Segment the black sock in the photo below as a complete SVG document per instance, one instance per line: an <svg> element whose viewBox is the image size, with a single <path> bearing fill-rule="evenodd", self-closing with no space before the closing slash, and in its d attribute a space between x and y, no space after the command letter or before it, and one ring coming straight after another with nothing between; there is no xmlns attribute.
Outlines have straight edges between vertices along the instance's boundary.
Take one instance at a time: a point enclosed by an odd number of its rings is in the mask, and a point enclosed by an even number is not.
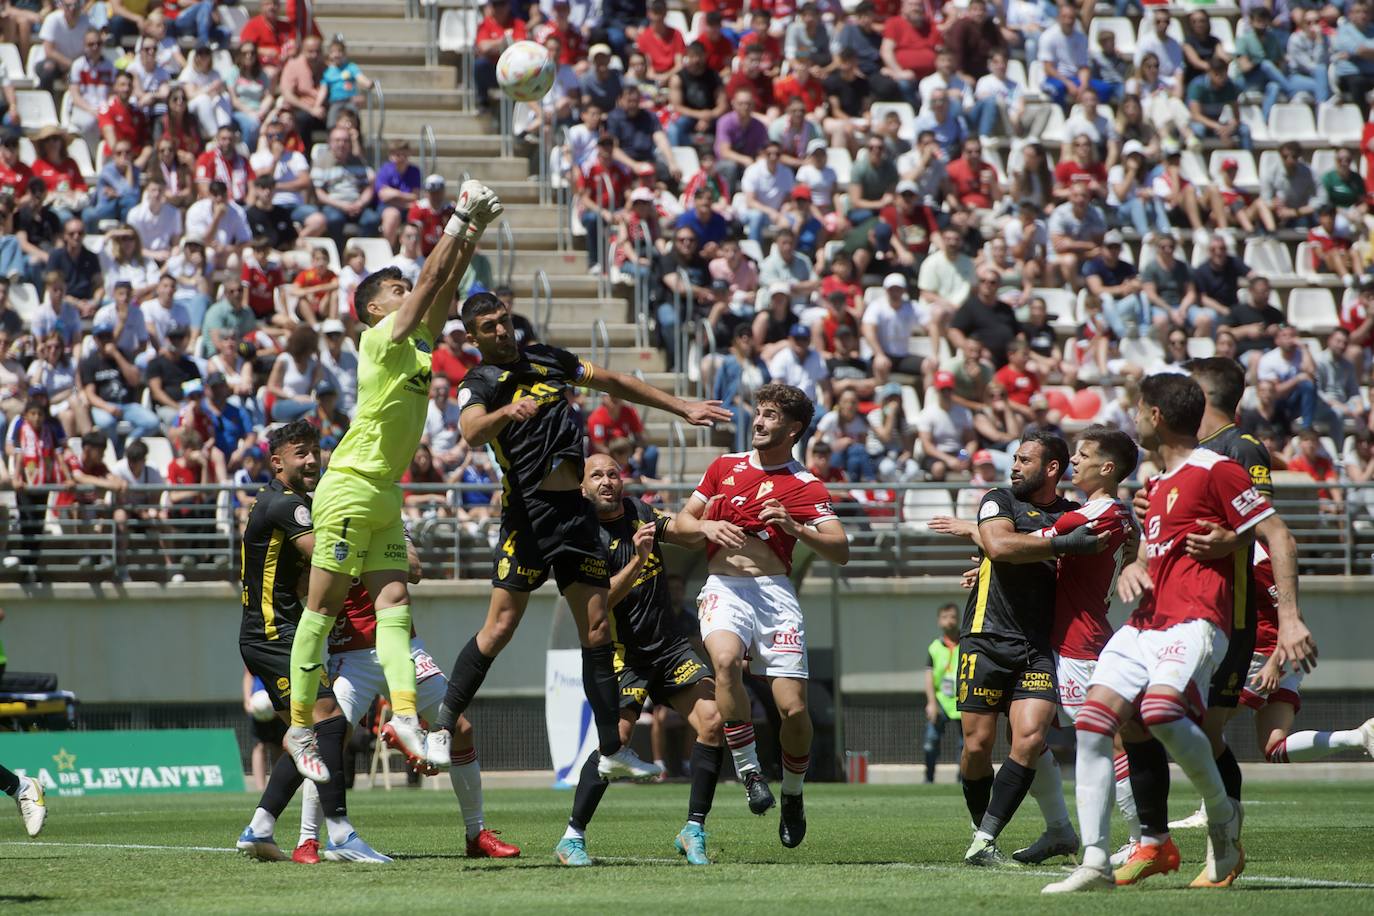
<svg viewBox="0 0 1374 916"><path fill-rule="evenodd" d="M1168 799L1170 784L1167 754L1162 744L1156 739L1151 738L1144 742L1123 744L1130 768L1130 782L1143 832L1161 837L1168 832Z"/></svg>
<svg viewBox="0 0 1374 916"><path fill-rule="evenodd" d="M292 757L288 754L282 754L274 765L258 805L275 818L281 815L303 782L303 778L297 769Z"/></svg>
<svg viewBox="0 0 1374 916"><path fill-rule="evenodd" d="M985 777L975 778L965 776L962 781L963 792L972 823L976 825L980 825L986 813L994 783L994 776L990 775Z"/></svg>
<svg viewBox="0 0 1374 916"><path fill-rule="evenodd" d="M20 783L19 775L0 765L0 790L12 797L16 795L19 789Z"/></svg>
<svg viewBox="0 0 1374 916"><path fill-rule="evenodd" d="M569 821L570 826L580 831L585 831L608 787L609 783L600 776L598 769L600 754L594 751L588 757L582 768L575 791L573 808Z"/></svg>
<svg viewBox="0 0 1374 916"><path fill-rule="evenodd" d="M992 786L991 797L979 829L996 837L1012 818L1027 794L1035 776L1035 769L1024 766L1008 758L999 769Z"/></svg>
<svg viewBox="0 0 1374 916"><path fill-rule="evenodd" d="M329 782L317 786L324 817L343 817L347 816L344 764L344 743L348 728L347 719L342 715L337 715L315 725L314 729L321 758L330 771Z"/></svg>
<svg viewBox="0 0 1374 916"><path fill-rule="evenodd" d="M691 757L692 774L689 801L689 814L688 821L703 824L712 806L720 771L724 760L724 747L719 745L707 745L698 741L694 745Z"/></svg>
<svg viewBox="0 0 1374 916"><path fill-rule="evenodd" d="M611 644L582 649L584 691L591 707L598 735L599 750L602 756L608 756L617 752L622 746L619 735L619 679L613 666L614 650Z"/></svg>
<svg viewBox="0 0 1374 916"><path fill-rule="evenodd" d="M1216 759L1216 763L1228 797L1237 800L1241 799L1243 777L1237 759L1228 744Z"/></svg>
<svg viewBox="0 0 1374 916"><path fill-rule="evenodd" d="M483 682L487 673L495 659L484 655L479 649L475 635L461 650L455 661L452 673L449 678L446 693L433 727L452 731L458 717L464 713Z"/></svg>

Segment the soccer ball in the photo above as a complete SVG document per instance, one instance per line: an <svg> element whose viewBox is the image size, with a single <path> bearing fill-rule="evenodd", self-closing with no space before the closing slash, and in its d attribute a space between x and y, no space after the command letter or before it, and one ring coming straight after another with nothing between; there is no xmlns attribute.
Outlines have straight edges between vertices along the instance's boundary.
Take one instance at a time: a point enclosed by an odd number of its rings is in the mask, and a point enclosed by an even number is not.
<svg viewBox="0 0 1374 916"><path fill-rule="evenodd" d="M268 694L261 689L253 693L250 698L250 703L253 718L260 722L267 722L275 718L276 714Z"/></svg>
<svg viewBox="0 0 1374 916"><path fill-rule="evenodd" d="M532 41L518 41L505 50L499 58L496 69L498 83L505 94L517 102L532 102L543 98L551 88L556 76L556 64L544 47Z"/></svg>

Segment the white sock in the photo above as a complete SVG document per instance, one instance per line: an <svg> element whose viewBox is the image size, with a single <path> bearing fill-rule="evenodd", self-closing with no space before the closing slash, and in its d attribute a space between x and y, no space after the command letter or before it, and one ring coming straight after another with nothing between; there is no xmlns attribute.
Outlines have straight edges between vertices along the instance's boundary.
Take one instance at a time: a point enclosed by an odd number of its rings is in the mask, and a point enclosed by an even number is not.
<svg viewBox="0 0 1374 916"><path fill-rule="evenodd" d="M1158 724L1150 724L1151 731L1161 742L1201 795L1210 824L1219 825L1227 822L1233 817L1233 809L1218 771L1208 738L1196 724L1186 717Z"/></svg>
<svg viewBox="0 0 1374 916"><path fill-rule="evenodd" d="M728 724L724 726L725 735L735 766L737 774L742 778L747 772L760 770L754 731L752 723L737 723L733 725Z"/></svg>
<svg viewBox="0 0 1374 916"><path fill-rule="evenodd" d="M1281 763L1309 762L1325 758L1343 749L1357 749L1363 747L1362 735L1359 729L1327 732L1317 731L1302 731L1290 735L1271 751L1269 757L1270 762Z"/></svg>
<svg viewBox="0 0 1374 916"><path fill-rule="evenodd" d="M1141 835L1141 827L1129 776L1129 766L1125 754L1121 753L1114 758L1114 766L1117 777L1115 784L1115 801L1128 828L1129 838L1134 842L1138 842Z"/></svg>
<svg viewBox="0 0 1374 916"><path fill-rule="evenodd" d="M803 784L805 776L809 768L809 754L799 757L794 757L784 750L782 754L783 776L781 791L785 794L792 795L800 795L803 790Z"/></svg>
<svg viewBox="0 0 1374 916"><path fill-rule="evenodd" d="M275 830L276 817L263 808L258 806L253 815L249 827L254 836L261 837L271 836Z"/></svg>
<svg viewBox="0 0 1374 916"><path fill-rule="evenodd" d="M1083 851L1083 865L1106 871L1110 863L1109 845L1111 797L1114 777L1112 737L1098 732L1079 729L1076 733L1077 741L1076 770L1076 801Z"/></svg>
<svg viewBox="0 0 1374 916"><path fill-rule="evenodd" d="M585 840L585 831L574 827L570 825L566 829L562 839L581 839Z"/></svg>
<svg viewBox="0 0 1374 916"><path fill-rule="evenodd" d="M1063 833L1071 830L1069 815L1064 797L1060 768L1052 752L1046 747L1036 764L1036 772L1029 791L1040 808L1048 830L1053 833Z"/></svg>
<svg viewBox="0 0 1374 916"><path fill-rule="evenodd" d="M356 832L354 827L346 816L340 817L326 817L325 822L330 844L337 845L344 843Z"/></svg>
<svg viewBox="0 0 1374 916"><path fill-rule="evenodd" d="M467 839L474 839L484 827L484 815L480 765L474 757L470 762L451 766L449 772L450 780L464 819Z"/></svg>
<svg viewBox="0 0 1374 916"><path fill-rule="evenodd" d="M323 810L318 793L317 784L310 780L306 780L303 785L302 798L300 836L298 845L302 845L308 840L314 839L318 840L320 823L323 817Z"/></svg>

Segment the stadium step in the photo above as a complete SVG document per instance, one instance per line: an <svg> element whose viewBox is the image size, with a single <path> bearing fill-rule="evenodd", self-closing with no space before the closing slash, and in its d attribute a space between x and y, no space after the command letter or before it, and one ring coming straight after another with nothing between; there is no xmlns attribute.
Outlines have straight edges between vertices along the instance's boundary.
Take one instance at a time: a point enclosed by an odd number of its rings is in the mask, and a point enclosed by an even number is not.
<svg viewBox="0 0 1374 916"><path fill-rule="evenodd" d="M406 15L406 5L396 0L321 0L313 5L314 14L318 19L322 17L331 18L339 17L379 19L404 19ZM329 33L321 28L322 33L328 37Z"/></svg>
<svg viewBox="0 0 1374 916"><path fill-rule="evenodd" d="M594 319L579 322L555 321L550 323L547 334L549 342L559 346L580 351L590 351L591 323ZM606 322L605 326L610 337L612 347L633 347L635 343L635 324L621 322L615 323L603 318ZM571 316L564 313L564 308L556 303L555 317L566 319Z"/></svg>
<svg viewBox="0 0 1374 916"><path fill-rule="evenodd" d="M640 371L646 374L663 372L664 366L663 354L651 348L625 347L611 347L608 352L604 351L598 356L599 361L608 368L627 373ZM583 348L581 352L589 352L589 348Z"/></svg>
<svg viewBox="0 0 1374 916"><path fill-rule="evenodd" d="M371 56L366 50L380 39L389 44L406 45L409 49L408 56L411 62L423 55L426 35L426 23L421 19L387 17L385 24L380 26L375 17L368 15L351 15L345 16L316 14L318 29L327 40L337 34L342 34L349 47L350 54L361 63ZM403 9L403 4L398 0L392 0L395 6Z"/></svg>
<svg viewBox="0 0 1374 916"><path fill-rule="evenodd" d="M446 90L454 88L456 77L451 67L400 66L390 65L368 65L364 71L369 78L380 81L387 94L388 105L390 105L392 88L403 89Z"/></svg>
<svg viewBox="0 0 1374 916"><path fill-rule="evenodd" d="M436 133L453 133L466 132L455 130L451 125L451 119L462 117L467 120L474 120L477 115L460 115L462 100L462 91L452 87L430 88L403 83L383 84L388 120L394 114L413 111L422 112L435 120ZM445 130L438 129L440 124L445 125Z"/></svg>
<svg viewBox="0 0 1374 916"><path fill-rule="evenodd" d="M518 235L523 230L534 230L553 229L557 227L560 216L557 206L552 204L545 206L534 204L506 204L504 216Z"/></svg>
<svg viewBox="0 0 1374 916"><path fill-rule="evenodd" d="M415 41L394 40L391 36L389 25L378 25L374 23L371 30L372 37L345 37L351 59L355 60L366 74L368 66L385 65L413 65L422 54L422 38ZM334 34L321 19L320 26L322 33L328 36ZM401 24L409 24L404 19Z"/></svg>

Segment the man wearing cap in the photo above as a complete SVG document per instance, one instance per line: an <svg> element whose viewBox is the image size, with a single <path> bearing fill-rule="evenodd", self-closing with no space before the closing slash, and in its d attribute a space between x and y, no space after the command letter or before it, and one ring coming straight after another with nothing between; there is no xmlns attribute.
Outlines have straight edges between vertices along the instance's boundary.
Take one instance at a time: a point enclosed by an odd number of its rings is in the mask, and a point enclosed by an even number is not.
<svg viewBox="0 0 1374 916"><path fill-rule="evenodd" d="M922 322L922 312L907 295L908 289L906 277L899 273L889 273L883 281L884 296L873 300L865 307L860 325L862 340L862 355L871 361L874 377L879 384L885 383L893 372L919 377L923 371L923 359L910 351L910 339ZM932 320L929 332L933 338L943 331L943 318ZM932 318L927 309L926 318Z"/></svg>
<svg viewBox="0 0 1374 916"><path fill-rule="evenodd" d="M963 348L966 339L971 337L979 341L991 356L994 366L999 368L1007 363L1007 350L1009 343L1022 333L1022 327L1013 309L998 298L997 294L1000 277L992 266L984 266L977 269L975 286L969 296L953 315L949 328L949 337L955 348Z"/></svg>
<svg viewBox="0 0 1374 916"><path fill-rule="evenodd" d="M620 71L610 67L613 52L608 44L600 43L590 47L588 57L592 66L582 75L580 83L583 107L593 103L603 112L609 111L615 107L622 92L623 86Z"/></svg>
<svg viewBox="0 0 1374 916"><path fill-rule="evenodd" d="M1111 230L1104 235L1102 248L1098 255L1085 262L1083 269L1084 281L1089 294L1099 300L1103 314L1116 338L1121 340L1138 338L1142 332L1149 333L1152 327L1161 335L1166 328L1167 322L1161 310L1156 321L1142 294L1142 285L1134 265L1120 258L1124 241L1121 231Z"/></svg>
<svg viewBox="0 0 1374 916"><path fill-rule="evenodd" d="M421 231L421 252L427 256L437 243L448 218L453 213L453 203L447 198L445 178L435 172L426 178L423 185L424 195L411 204L406 214L405 221L419 226Z"/></svg>
<svg viewBox="0 0 1374 916"><path fill-rule="evenodd" d="M1048 230L1053 251L1053 264L1058 270L1060 278L1071 285L1076 292L1082 285L1080 269L1083 262L1097 254L1107 229L1106 221L1100 210L1090 202L1090 190L1086 182L1074 182L1070 188L1068 201L1055 208L1048 221Z"/></svg>
<svg viewBox="0 0 1374 916"><path fill-rule="evenodd" d="M358 378L358 357L356 351L343 347L346 337L344 324L338 318L331 318L321 322L320 331L325 346L321 349L320 358L327 375L338 389L340 410L351 415L356 402Z"/></svg>
<svg viewBox="0 0 1374 916"><path fill-rule="evenodd" d="M680 214L673 228L689 228L697 235L702 256L709 259L717 256L720 243L724 242L729 233L730 223L726 218L712 208L712 196L710 190L704 186L699 186L693 195L692 208ZM631 204L643 200L653 204L654 198L652 191L644 188L631 193Z"/></svg>
<svg viewBox="0 0 1374 916"><path fill-rule="evenodd" d="M195 363L186 353L190 330L184 325L178 324L167 328L166 342L145 368L147 384L154 408L165 426L171 428L187 392L192 390L191 381L195 380L198 395L201 375Z"/></svg>
<svg viewBox="0 0 1374 916"><path fill-rule="evenodd" d="M728 110L725 87L719 73L707 66L707 48L698 40L687 47L683 68L672 76L669 82L671 108L677 115L669 127L670 143L675 146L691 145L693 134L714 134L715 121Z"/></svg>
<svg viewBox="0 0 1374 916"><path fill-rule="evenodd" d="M772 382L790 385L799 389L814 403L820 406L828 405L831 401L831 391L829 375L824 361L819 352L811 348L811 329L798 322L789 329L787 345L776 352L768 362L768 369ZM803 444L809 437L810 430L806 430L802 437Z"/></svg>
<svg viewBox="0 0 1374 916"><path fill-rule="evenodd" d="M141 381L141 374L135 365L120 351L115 342L116 323L113 314L105 314L95 320L92 331L94 342L91 354L82 360L79 366L78 375L91 410L92 422L113 441L117 456L122 455L124 443L116 434L120 420L131 425L130 441L154 434L160 429L158 416L138 403L137 391Z"/></svg>
<svg viewBox="0 0 1374 916"><path fill-rule="evenodd" d="M941 370L934 375L935 398L926 398L925 404L917 420L917 427L923 451L920 463L931 481L943 481L949 473L969 470L969 457L978 447L971 413L964 407L953 402L955 380L952 373Z"/></svg>

